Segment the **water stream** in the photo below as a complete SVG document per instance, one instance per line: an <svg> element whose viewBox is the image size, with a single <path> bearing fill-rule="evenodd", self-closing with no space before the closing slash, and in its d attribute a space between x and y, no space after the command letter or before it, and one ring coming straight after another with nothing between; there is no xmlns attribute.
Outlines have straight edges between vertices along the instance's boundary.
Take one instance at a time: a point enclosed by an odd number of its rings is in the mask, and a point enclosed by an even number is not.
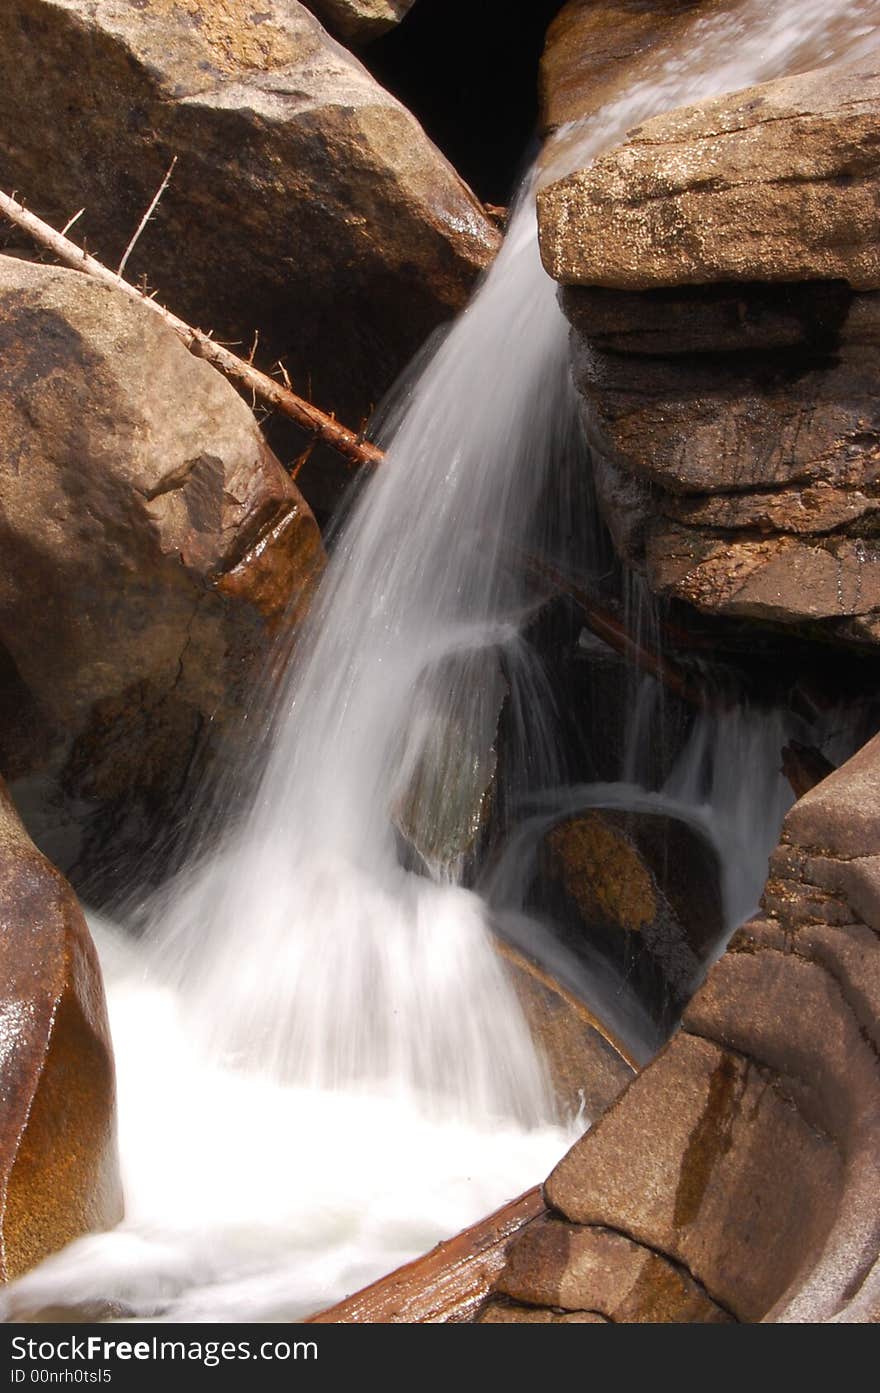
<svg viewBox="0 0 880 1393"><path fill-rule="evenodd" d="M578 406L567 369L567 328L536 249L535 180L584 164L647 115L874 46L877 4L792 0L771 7L749 1L731 15L696 22L680 50L661 54L647 79L578 129L566 131L525 184L501 252L478 294L394 406L385 429L388 456L350 514L274 710L252 717L266 722L265 763L222 786L235 820L218 845L191 847L187 868L153 905L147 934L137 942L119 927L94 919L106 975L118 1072L127 1219L114 1233L83 1239L11 1287L5 1302L11 1314L69 1306L162 1319L289 1319L329 1303L425 1249L542 1178L586 1120L556 1117L545 1072L494 947L485 901L458 883L455 850L426 857L431 876L402 868L398 814L417 771L436 761L438 727L459 743L432 789L436 805L464 796L485 723L497 717L476 674L502 670L512 705L523 713L529 787L554 789L552 710L543 708L541 667L521 635L536 598L521 565L523 554L547 554L542 499L556 472L579 446ZM647 794L639 781L638 743L650 740L650 693L637 708L624 786L573 792L583 801L645 801L701 821L725 856L728 923L734 925L754 904L787 798L777 773L782 727L763 718L697 731L665 789Z"/></svg>

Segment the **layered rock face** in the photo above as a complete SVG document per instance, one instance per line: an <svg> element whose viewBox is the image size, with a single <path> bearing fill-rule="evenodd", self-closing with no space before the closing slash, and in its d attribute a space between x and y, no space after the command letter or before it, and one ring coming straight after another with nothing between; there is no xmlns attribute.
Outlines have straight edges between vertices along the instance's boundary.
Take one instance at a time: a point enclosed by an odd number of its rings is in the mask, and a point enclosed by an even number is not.
<svg viewBox="0 0 880 1393"><path fill-rule="evenodd" d="M866 1321L880 1319L880 1222L875 1201L880 1174L880 995L880 741L879 736L793 807L772 862L763 915L743 928L687 1008L682 1031L560 1163L545 1186L552 1214L514 1239L487 1319L531 1320L584 1311L627 1321Z"/></svg>
<svg viewBox="0 0 880 1393"><path fill-rule="evenodd" d="M0 187L13 189L58 227L85 205L77 233L112 268L120 259L174 156L178 158L171 182L126 267L130 280L144 279L183 318L249 350L258 329L263 362L282 356L297 389L356 428L429 333L461 307L475 278L493 256L499 239L476 200L405 109L294 0L270 0L256 8L246 0L161 0L145 6L121 0L10 0L0 8Z"/></svg>
<svg viewBox="0 0 880 1393"><path fill-rule="evenodd" d="M196 751L235 731L272 637L281 630L292 636L307 607L324 558L318 529L306 504L263 440L249 409L218 373L189 354L173 333L149 310L73 272L0 257L0 647L3 657L1 756L8 778L50 774L70 798L120 813L102 831L119 837L143 813L165 814L188 777Z"/></svg>
<svg viewBox="0 0 880 1393"><path fill-rule="evenodd" d="M0 782L0 1012L3 1022L3 1049L0 1064L0 1280L12 1279L81 1234L113 1225L123 1214L116 1148L114 1071L100 970L88 930L71 888L30 842L5 789Z"/></svg>
<svg viewBox="0 0 880 1393"><path fill-rule="evenodd" d="M573 326L574 375L584 396L600 499L620 553L645 572L654 590L714 613L800 626L833 639L875 642L880 635L880 553L877 548L878 419L876 397L880 260L874 226L880 157L876 128L880 81L876 67L863 63L786 78L648 121L592 166L548 187L539 199L542 251L548 268L565 286L563 302Z"/></svg>

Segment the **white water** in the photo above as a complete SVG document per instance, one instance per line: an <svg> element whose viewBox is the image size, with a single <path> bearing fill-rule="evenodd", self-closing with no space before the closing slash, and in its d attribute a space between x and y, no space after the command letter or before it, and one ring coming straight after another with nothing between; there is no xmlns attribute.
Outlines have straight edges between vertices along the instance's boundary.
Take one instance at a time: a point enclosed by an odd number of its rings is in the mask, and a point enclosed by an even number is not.
<svg viewBox="0 0 880 1393"><path fill-rule="evenodd" d="M82 1240L9 1289L8 1313L109 1300L143 1317L279 1319L319 1307L413 1255L542 1177L570 1137L554 1119L544 1074L494 950L481 900L454 885L401 871L391 816L438 712L461 706L455 673L468 655L503 653L508 680L523 698L534 678L517 632L528 599L515 562L540 533L533 515L540 488L571 445L577 411L566 368L567 331L538 258L532 198L527 192L490 276L397 412L388 457L343 532L280 705L258 793L228 840L187 873L157 910L148 942L125 949L103 934L118 1072L128 1218L115 1233ZM566 161L582 164L652 113L869 45L874 40L873 4L801 0L783 5L744 4L736 18L697 22L687 49L660 58L652 76L566 141ZM462 761L472 758L471 731L463 730Z"/></svg>

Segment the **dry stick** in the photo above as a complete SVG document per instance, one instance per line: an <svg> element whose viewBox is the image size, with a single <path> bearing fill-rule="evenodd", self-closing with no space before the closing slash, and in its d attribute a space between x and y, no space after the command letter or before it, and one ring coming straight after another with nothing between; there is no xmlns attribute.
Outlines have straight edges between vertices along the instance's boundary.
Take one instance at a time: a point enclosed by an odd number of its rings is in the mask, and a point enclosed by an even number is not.
<svg viewBox="0 0 880 1393"><path fill-rule="evenodd" d="M193 328L123 279L29 211L14 198L0 191L0 213L67 265L121 291L155 312L174 330L193 354L206 360L238 386L249 391L353 463L374 466L382 462L384 452L255 368L201 331ZM581 608L587 627L616 651L695 705L705 706L705 695L691 684L674 665L637 642L620 623L575 584L556 570L530 557L526 563L533 572L550 581L559 590L572 596Z"/></svg>
<svg viewBox="0 0 880 1393"><path fill-rule="evenodd" d="M254 392L260 400L269 405L353 463L360 465L378 465L384 457L383 452L313 405L271 379L199 330L195 329L137 289L29 211L13 197L0 190L0 214L29 234L36 243L50 251L64 264L124 293L161 317L177 334L192 353L210 363L239 387Z"/></svg>
<svg viewBox="0 0 880 1393"><path fill-rule="evenodd" d="M125 251L117 270L117 276L121 277L132 252L155 210L163 194L169 185L178 157L175 155L154 197L143 216L143 217ZM69 230L69 226L65 231Z"/></svg>

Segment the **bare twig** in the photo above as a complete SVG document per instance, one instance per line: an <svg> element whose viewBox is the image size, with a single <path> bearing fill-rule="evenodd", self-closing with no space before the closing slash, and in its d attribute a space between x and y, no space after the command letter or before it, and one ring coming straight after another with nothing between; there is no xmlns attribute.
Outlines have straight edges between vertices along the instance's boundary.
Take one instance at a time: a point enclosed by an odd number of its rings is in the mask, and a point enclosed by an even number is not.
<svg viewBox="0 0 880 1393"><path fill-rule="evenodd" d="M177 156L175 155L154 197L144 215L125 251L116 274L121 277L132 252L155 210L163 194L169 185L172 174L177 162Z"/></svg>
<svg viewBox="0 0 880 1393"><path fill-rule="evenodd" d="M62 230L61 236L66 236L66 235L83 214L85 212L85 208L83 207L69 219Z"/></svg>
<svg viewBox="0 0 880 1393"><path fill-rule="evenodd" d="M295 422L303 429L355 464L375 466L384 458L383 452L311 404L276 382L167 310L26 209L13 196L0 192L0 213L12 223L28 232L35 242L49 250L64 264L124 293L161 317L178 335L191 352L209 362L239 387L254 392L259 399Z"/></svg>

